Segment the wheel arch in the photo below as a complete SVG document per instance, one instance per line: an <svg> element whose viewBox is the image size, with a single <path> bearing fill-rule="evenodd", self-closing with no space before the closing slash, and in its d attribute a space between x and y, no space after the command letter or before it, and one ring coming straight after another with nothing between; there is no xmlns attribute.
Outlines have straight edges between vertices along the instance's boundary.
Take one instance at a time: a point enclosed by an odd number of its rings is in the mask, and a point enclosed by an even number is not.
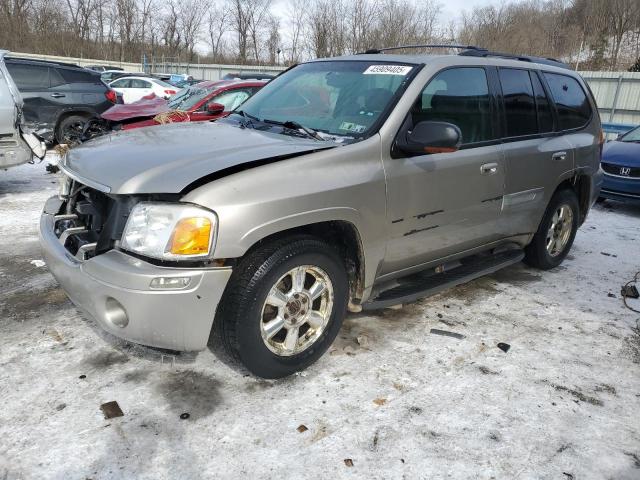
<svg viewBox="0 0 640 480"><path fill-rule="evenodd" d="M343 261L349 278L350 292L350 302L358 304L363 296L365 281L365 255L361 236L359 230L353 222L341 219L342 220L326 220L294 226L270 233L253 242L247 250L245 255L265 244L273 241L277 241L290 236L303 235L309 235L321 239L333 247Z"/></svg>
<svg viewBox="0 0 640 480"><path fill-rule="evenodd" d="M579 211L579 225L583 225L590 207L591 189L591 180L589 175L585 174L576 174L571 177L563 180L555 189L554 194L559 191L565 189L573 191L576 195L578 199Z"/></svg>

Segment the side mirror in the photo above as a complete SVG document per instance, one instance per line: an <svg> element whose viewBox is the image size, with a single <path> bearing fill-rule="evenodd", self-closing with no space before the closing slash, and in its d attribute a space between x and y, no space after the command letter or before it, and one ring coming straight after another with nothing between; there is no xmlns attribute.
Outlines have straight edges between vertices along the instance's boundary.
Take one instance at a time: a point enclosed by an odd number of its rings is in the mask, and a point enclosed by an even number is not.
<svg viewBox="0 0 640 480"><path fill-rule="evenodd" d="M217 115L223 113L225 109L224 105L223 105L219 103L211 103L207 104L207 112L212 115Z"/></svg>
<svg viewBox="0 0 640 480"><path fill-rule="evenodd" d="M396 146L404 153L418 155L455 152L460 148L462 135L460 130L457 126L447 122L429 121L424 121L416 124L412 129L400 134L397 140Z"/></svg>

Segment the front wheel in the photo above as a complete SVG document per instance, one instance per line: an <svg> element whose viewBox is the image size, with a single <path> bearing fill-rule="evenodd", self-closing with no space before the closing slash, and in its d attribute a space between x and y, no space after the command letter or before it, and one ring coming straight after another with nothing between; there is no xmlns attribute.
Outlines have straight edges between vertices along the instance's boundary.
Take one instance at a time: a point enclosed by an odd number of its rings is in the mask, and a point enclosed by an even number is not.
<svg viewBox="0 0 640 480"><path fill-rule="evenodd" d="M578 200L575 193L570 190L560 190L553 195L537 231L532 241L525 249L525 262L532 266L543 270L547 270L560 265L568 253L573 243L578 228L579 212Z"/></svg>
<svg viewBox="0 0 640 480"><path fill-rule="evenodd" d="M242 362L253 374L265 378L282 378L303 369L315 362L329 347L337 335L346 312L349 290L348 277L342 260L328 244L316 238L305 236L298 236L267 244L248 254L235 268L217 313L216 328L220 328L224 345L231 355Z"/></svg>

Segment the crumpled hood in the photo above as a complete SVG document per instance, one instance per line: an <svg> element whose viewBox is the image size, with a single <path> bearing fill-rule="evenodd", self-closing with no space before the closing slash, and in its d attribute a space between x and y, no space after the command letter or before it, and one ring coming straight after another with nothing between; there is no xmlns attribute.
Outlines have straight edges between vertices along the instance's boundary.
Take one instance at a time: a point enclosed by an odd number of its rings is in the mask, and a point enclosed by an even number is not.
<svg viewBox="0 0 640 480"><path fill-rule="evenodd" d="M154 95L150 98L143 98L139 101L128 104L118 104L114 105L101 114L102 118L112 121L120 121L134 118L151 117L169 110L168 101Z"/></svg>
<svg viewBox="0 0 640 480"><path fill-rule="evenodd" d="M602 157L602 162L623 166L628 166L633 167L640 166L640 144L632 142L610 141L605 144Z"/></svg>
<svg viewBox="0 0 640 480"><path fill-rule="evenodd" d="M72 149L68 152L62 166L69 174L87 182L107 187L110 193L121 194L156 193L179 193L196 180L224 169L247 163L266 161L275 157L287 157L338 146L330 141L320 141L238 127L228 124L208 122L169 124L120 132L95 139Z"/></svg>

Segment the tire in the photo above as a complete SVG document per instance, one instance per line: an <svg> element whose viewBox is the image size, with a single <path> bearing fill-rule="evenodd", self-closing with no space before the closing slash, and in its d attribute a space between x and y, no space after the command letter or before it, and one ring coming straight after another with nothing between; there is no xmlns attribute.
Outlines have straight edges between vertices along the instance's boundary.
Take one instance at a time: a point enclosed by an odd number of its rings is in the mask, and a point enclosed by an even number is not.
<svg viewBox="0 0 640 480"><path fill-rule="evenodd" d="M572 190L564 189L555 193L548 205L538 229L531 242L525 249L525 263L533 267L543 270L549 270L560 265L570 250L578 228L579 216L579 206L576 194ZM555 239L553 243L549 243L549 239ZM570 231L564 230L563 227L572 229ZM559 218L563 224L557 223ZM560 213L563 208L569 210L564 210ZM555 220L555 226L552 231Z"/></svg>
<svg viewBox="0 0 640 480"><path fill-rule="evenodd" d="M348 278L343 261L327 243L314 237L306 236L296 236L282 239L259 247L245 256L234 269L216 315L215 326L225 348L231 356L238 360L254 375L270 379L286 377L311 365L325 352L334 340L341 326L346 313L349 291ZM300 273L303 289L296 288L292 271ZM313 295L321 291L317 286L323 284L322 278L327 280L321 294L313 299ZM278 329L281 322L286 322Z"/></svg>
<svg viewBox="0 0 640 480"><path fill-rule="evenodd" d="M78 115L71 115L66 117L60 122L56 131L56 139L59 144L77 145L81 142L89 120L85 117Z"/></svg>

